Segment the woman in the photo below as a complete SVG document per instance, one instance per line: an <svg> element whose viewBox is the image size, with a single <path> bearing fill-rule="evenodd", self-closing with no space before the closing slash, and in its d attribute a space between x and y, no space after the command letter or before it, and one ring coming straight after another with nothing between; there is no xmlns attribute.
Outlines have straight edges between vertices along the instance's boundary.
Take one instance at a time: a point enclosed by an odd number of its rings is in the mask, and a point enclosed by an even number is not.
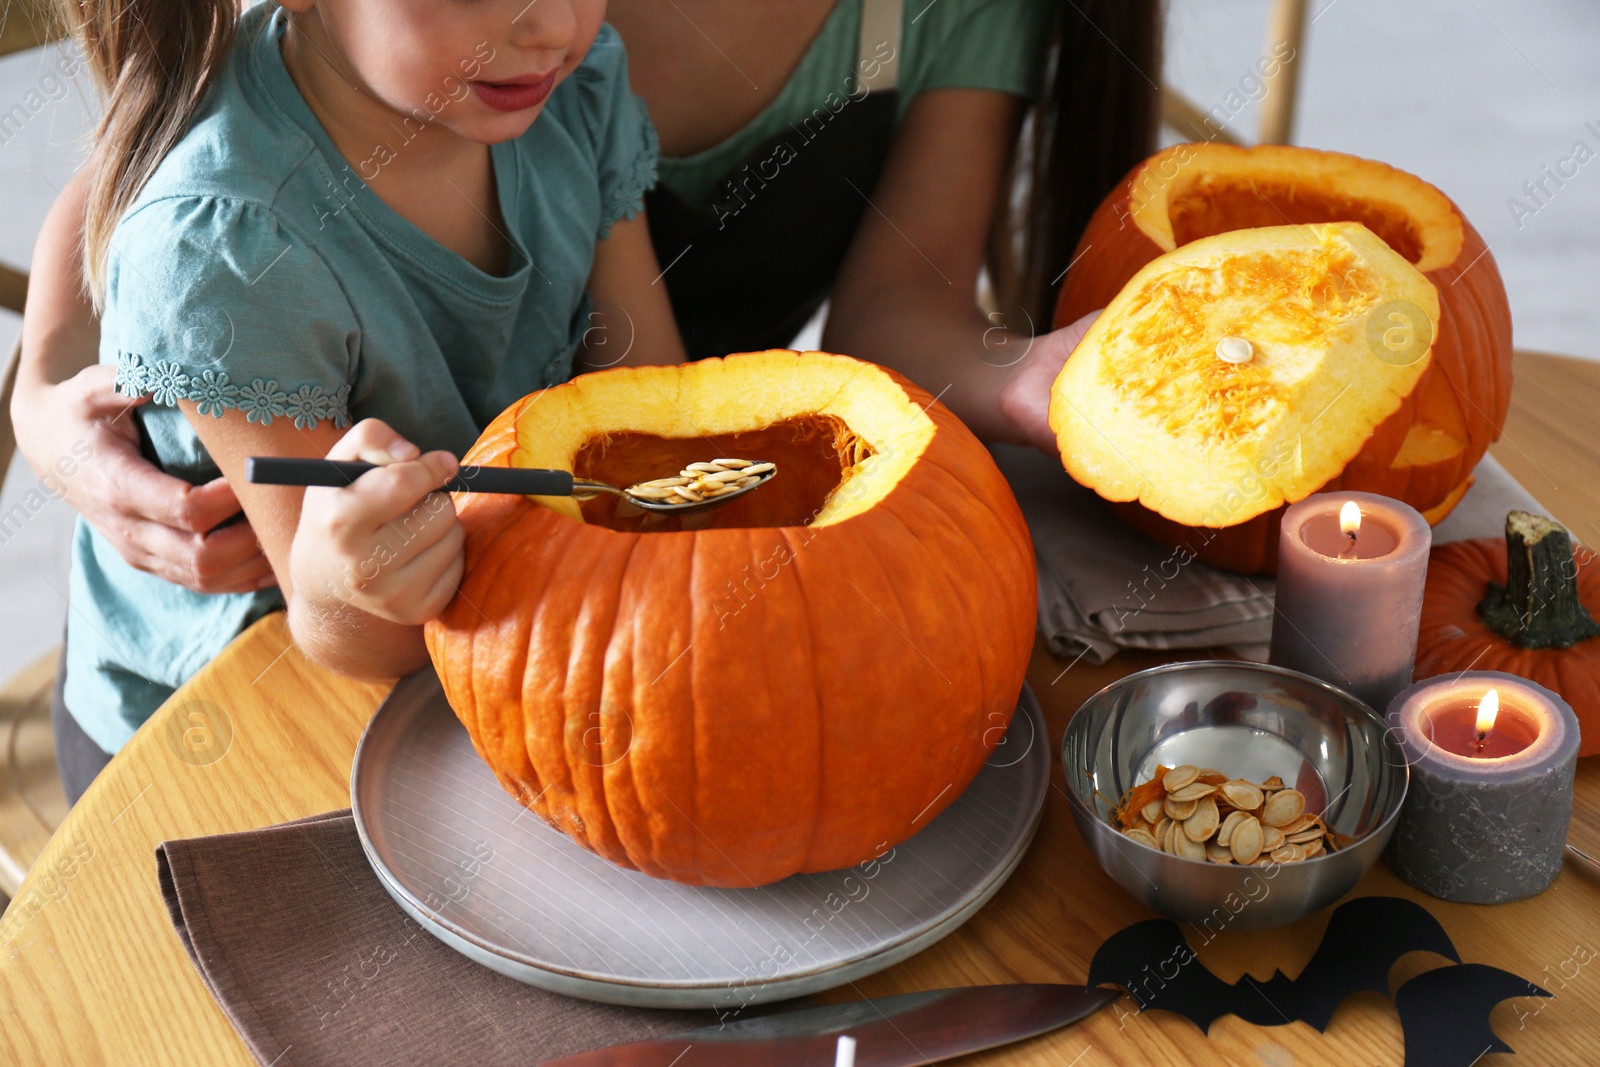
<svg viewBox="0 0 1600 1067"><path fill-rule="evenodd" d="M651 235L686 345L697 356L785 344L829 293L833 297L821 346L893 366L933 392L984 439L1052 447L1045 416L1050 383L1081 331L1042 332L1077 235L1101 195L1153 146L1157 3L1116 0L908 0L799 0L757 6L733 0L612 0L608 16L628 45L633 87L646 101L662 142L662 185L647 201ZM110 367L93 366L98 330L78 285L82 174L52 210L36 250L14 413L19 445L38 470L87 443L95 456L67 486L68 501L133 565L202 592L235 593L267 589L272 573L224 480L194 486L166 475L142 459L135 402L112 394ZM57 707L57 750L70 796L79 793L108 758ZM599 309L594 324L625 349L629 332L625 309ZM986 258L1003 312L986 317L974 299ZM179 343L216 344L212 323L175 323Z"/></svg>

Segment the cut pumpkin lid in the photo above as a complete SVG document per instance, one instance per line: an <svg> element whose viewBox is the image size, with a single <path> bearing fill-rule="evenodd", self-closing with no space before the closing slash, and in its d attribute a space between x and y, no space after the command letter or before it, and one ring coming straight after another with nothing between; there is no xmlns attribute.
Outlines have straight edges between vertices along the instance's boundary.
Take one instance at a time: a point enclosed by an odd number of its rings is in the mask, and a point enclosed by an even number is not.
<svg viewBox="0 0 1600 1067"><path fill-rule="evenodd" d="M1398 408L1428 366L1439 315L1438 293L1420 271L1360 223L1331 223L1239 230L1193 241L1146 264L1100 314L1054 382L1048 415L1064 464L1075 479L1113 502L1134 500L1174 521L1195 526L1228 527L1309 495L1340 473L1380 423Z"/></svg>

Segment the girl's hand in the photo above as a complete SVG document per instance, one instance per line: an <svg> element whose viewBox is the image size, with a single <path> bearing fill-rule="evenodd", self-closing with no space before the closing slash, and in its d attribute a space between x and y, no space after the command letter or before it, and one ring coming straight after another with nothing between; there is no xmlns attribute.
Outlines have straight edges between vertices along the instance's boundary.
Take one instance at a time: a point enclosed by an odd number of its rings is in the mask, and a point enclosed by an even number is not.
<svg viewBox="0 0 1600 1067"><path fill-rule="evenodd" d="M464 533L450 498L438 488L458 471L459 462L447 451L424 454L380 420L366 419L354 426L329 451L326 458L365 461L383 467L363 474L346 488L307 488L290 551L291 581L297 597L311 597L331 607L335 601L396 624L416 626L438 616L454 595L462 574Z"/></svg>
<svg viewBox="0 0 1600 1067"><path fill-rule="evenodd" d="M1002 415L1012 423L1017 441L1024 440L1052 456L1059 455L1056 438L1048 423L1048 411L1053 383L1063 366L1100 312L1095 310L1061 329L1036 338L1027 358L1020 363L1014 376L1001 391L999 405Z"/></svg>

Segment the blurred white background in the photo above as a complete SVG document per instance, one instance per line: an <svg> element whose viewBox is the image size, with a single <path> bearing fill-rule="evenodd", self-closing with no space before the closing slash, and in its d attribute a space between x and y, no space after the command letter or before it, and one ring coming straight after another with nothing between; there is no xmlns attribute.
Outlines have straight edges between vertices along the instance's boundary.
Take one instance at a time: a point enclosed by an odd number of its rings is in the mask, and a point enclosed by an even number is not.
<svg viewBox="0 0 1600 1067"><path fill-rule="evenodd" d="M1509 289L1518 346L1600 360L1600 61L1600 4L1587 0L1313 0L1302 66L1296 142L1381 159L1433 181L1458 203L1488 241ZM24 266L43 215L82 155L92 120L91 90L85 75L61 92L50 81L63 57L57 49L47 49L0 59L0 116L21 102L44 101L23 123L0 126L0 261ZM56 644L64 621L71 512L54 501L16 530L0 526L0 680ZM1247 95L1264 34L1267 0L1170 0L1165 79L1205 110L1222 105L1231 91ZM0 494L0 512L7 511L38 482L18 458ZM1246 142L1254 139L1259 113L1251 102L1232 116L1227 129ZM1576 154L1588 160L1558 188L1545 174ZM9 352L21 320L0 310L0 352ZM1547 191L1534 200L1523 184L1543 180Z"/></svg>

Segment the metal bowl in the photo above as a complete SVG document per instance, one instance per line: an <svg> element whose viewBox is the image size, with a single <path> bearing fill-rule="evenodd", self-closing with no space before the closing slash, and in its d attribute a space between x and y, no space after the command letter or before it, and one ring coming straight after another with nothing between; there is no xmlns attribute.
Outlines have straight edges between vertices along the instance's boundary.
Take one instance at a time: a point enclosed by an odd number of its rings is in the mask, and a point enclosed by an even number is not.
<svg viewBox="0 0 1600 1067"><path fill-rule="evenodd" d="M1222 928L1257 929L1285 925L1333 903L1356 885L1382 852L1395 827L1410 778L1404 752L1379 715L1355 697L1317 679L1288 669L1237 661L1199 661L1167 665L1131 674L1086 700L1068 726L1062 744L1062 760L1073 816L1101 867L1131 895L1158 912L1215 933ZM1307 795L1307 811L1322 813L1331 829L1357 839L1353 845L1310 860L1256 867L1189 860L1140 844L1112 828L1112 807L1129 788L1150 779L1160 764L1205 766L1259 783L1274 774Z"/></svg>

